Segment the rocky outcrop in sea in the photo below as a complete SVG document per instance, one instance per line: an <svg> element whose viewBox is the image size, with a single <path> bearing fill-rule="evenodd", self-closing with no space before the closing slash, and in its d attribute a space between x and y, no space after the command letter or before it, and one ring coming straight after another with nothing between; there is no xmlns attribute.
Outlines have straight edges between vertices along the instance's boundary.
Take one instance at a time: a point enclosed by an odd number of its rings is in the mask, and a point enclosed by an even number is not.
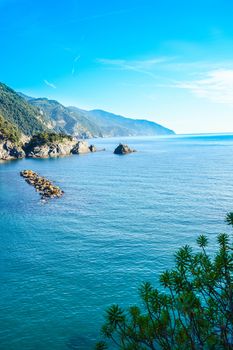
<svg viewBox="0 0 233 350"><path fill-rule="evenodd" d="M131 153L136 152L136 150L132 149L127 145L126 144L122 144L120 143L114 151L114 154L123 155Z"/></svg>
<svg viewBox="0 0 233 350"><path fill-rule="evenodd" d="M21 146L15 144L8 140L0 140L0 160L6 160L17 159L26 157L31 158L48 158L53 157L68 156L72 154L83 154L98 151L94 145L90 145L85 141L81 140L80 142L72 138L70 139L65 139L60 141L43 143L37 142L32 142L28 139L25 143L21 142Z"/></svg>

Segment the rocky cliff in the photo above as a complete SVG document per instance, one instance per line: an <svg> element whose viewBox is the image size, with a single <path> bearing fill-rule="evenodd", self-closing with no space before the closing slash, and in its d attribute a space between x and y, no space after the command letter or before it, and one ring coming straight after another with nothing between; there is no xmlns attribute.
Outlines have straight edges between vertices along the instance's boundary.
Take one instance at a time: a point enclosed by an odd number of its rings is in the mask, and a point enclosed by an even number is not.
<svg viewBox="0 0 233 350"><path fill-rule="evenodd" d="M64 156L72 154L76 154L87 153L94 150L90 147L86 141L78 141L74 138L70 136L62 134L50 133L42 133L32 137L29 142L24 145L24 149L26 157L41 158Z"/></svg>
<svg viewBox="0 0 233 350"><path fill-rule="evenodd" d="M0 160L6 160L19 159L25 157L25 153L22 147L16 145L10 141L0 139Z"/></svg>

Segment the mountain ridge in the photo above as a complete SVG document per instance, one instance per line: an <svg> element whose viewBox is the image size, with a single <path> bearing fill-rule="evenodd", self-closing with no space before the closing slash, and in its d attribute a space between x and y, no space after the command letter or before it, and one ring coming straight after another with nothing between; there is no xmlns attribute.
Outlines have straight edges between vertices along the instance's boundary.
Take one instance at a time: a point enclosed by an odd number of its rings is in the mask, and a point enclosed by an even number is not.
<svg viewBox="0 0 233 350"><path fill-rule="evenodd" d="M94 109L89 111L73 106L65 106L56 100L45 97L36 98L28 96L23 93L18 93L11 88L0 82L0 113L2 117L18 129L23 135L30 136L44 131L49 132L54 132L68 134L80 139L88 138L105 137L148 136L167 135L174 134L174 131L163 126L155 122L144 119L135 119L112 113L99 109Z"/></svg>
<svg viewBox="0 0 233 350"><path fill-rule="evenodd" d="M125 136L149 136L174 134L174 131L163 126L155 122L144 119L135 119L112 113L99 109L95 109L88 112L92 118L96 118L95 120L99 123L101 122L106 124L107 121L111 121L109 128L113 125L112 124L116 125L119 127L124 127L125 130L128 130L129 135L122 135ZM112 136L119 136L117 135L109 135Z"/></svg>
<svg viewBox="0 0 233 350"><path fill-rule="evenodd" d="M55 130L69 133L75 136L79 136L80 132L83 138L97 137L142 136L151 136L175 134L174 131L155 122L144 119L146 118L135 119L116 114L99 109L89 110L84 110L74 106L65 106L55 100L51 100L47 98L31 98L27 102L39 108L55 123L54 126Z"/></svg>

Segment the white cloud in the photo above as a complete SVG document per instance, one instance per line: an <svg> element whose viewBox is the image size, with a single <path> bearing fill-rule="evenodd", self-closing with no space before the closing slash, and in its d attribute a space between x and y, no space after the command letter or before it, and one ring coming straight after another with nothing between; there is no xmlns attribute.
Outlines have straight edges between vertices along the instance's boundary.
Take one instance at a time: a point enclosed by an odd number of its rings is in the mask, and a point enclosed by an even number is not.
<svg viewBox="0 0 233 350"><path fill-rule="evenodd" d="M189 91L197 97L205 99L215 103L229 104L233 104L233 64L232 60L220 61L188 61L184 62L180 61L178 57L156 57L149 59L134 60L118 59L98 59L97 62L108 68L120 70L132 71L146 75L153 78L155 81L155 88L176 88ZM178 80L181 74L183 78L182 80Z"/></svg>
<svg viewBox="0 0 233 350"><path fill-rule="evenodd" d="M44 80L44 83L48 86L54 89L56 89L56 87L53 83L49 82L46 80Z"/></svg>
<svg viewBox="0 0 233 350"><path fill-rule="evenodd" d="M233 104L233 69L218 69L214 70L204 73L200 79L189 81L185 81L177 82L170 87L173 87L189 90L196 96L201 98L205 98L211 101L216 103Z"/></svg>

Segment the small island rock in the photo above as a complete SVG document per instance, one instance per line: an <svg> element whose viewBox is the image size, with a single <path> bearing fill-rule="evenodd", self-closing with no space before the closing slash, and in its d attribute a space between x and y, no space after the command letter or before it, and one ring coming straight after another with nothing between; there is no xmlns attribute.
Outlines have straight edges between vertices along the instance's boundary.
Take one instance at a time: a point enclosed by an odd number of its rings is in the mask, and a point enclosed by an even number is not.
<svg viewBox="0 0 233 350"><path fill-rule="evenodd" d="M133 149L132 149L127 145L123 144L119 144L115 150L114 149L114 154L122 155L132 153L137 151Z"/></svg>

